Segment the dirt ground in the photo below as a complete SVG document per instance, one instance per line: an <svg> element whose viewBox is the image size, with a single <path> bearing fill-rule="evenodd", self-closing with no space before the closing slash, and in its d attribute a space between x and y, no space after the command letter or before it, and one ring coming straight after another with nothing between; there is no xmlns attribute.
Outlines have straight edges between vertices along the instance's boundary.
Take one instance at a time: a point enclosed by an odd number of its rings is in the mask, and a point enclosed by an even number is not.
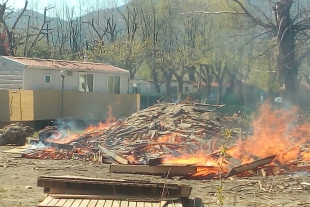
<svg viewBox="0 0 310 207"><path fill-rule="evenodd" d="M71 160L35 160L22 158L18 155L14 155L2 152L15 147L9 146L2 147L0 149L0 207L36 207L46 196L41 188L36 186L37 177L43 175L70 175L102 178L146 180L156 182L163 182L166 180L160 176L142 175L120 174L110 174L108 170L110 165L83 162ZM172 178L167 180L168 183L175 183L191 185L193 189L191 194L191 198L201 198L205 206L218 206L218 200L216 195L222 195L224 199L224 206L310 206L310 199L309 197L310 191L302 187L301 182L310 182L309 173L302 176L296 176L283 175L264 178L256 176L249 178L245 178L235 177L222 182L224 189L221 193L218 189L220 182L217 180L188 180L177 178Z"/></svg>

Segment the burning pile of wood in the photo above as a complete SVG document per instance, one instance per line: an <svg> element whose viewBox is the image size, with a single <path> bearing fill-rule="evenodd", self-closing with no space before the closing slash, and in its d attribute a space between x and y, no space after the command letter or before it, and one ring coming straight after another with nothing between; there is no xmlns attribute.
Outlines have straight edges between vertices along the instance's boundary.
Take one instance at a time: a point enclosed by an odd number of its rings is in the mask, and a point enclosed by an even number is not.
<svg viewBox="0 0 310 207"><path fill-rule="evenodd" d="M135 113L126 119L105 123L87 130L80 134L73 134L55 130L44 143L54 143L58 149L62 145L71 147L69 154L84 160L111 163L111 160L122 165L111 165L111 172L163 174L168 173L183 175L217 177L221 175L228 177L233 175L251 171L264 175L289 172L298 168L298 161L302 160L302 162L310 160L310 148L304 135L310 134L308 125L298 125L293 129L287 130L294 114L289 114L273 112L270 107L262 108L261 114L253 124L254 130L254 135L245 139L240 139L241 130L237 133L229 127L231 123L213 111L222 106L202 104L172 104L165 103L156 105ZM30 154L33 158L42 156L43 151L36 154ZM67 154L57 157L66 159ZM45 157L54 159L54 155ZM239 138L236 143L235 137ZM279 127L278 131L274 126ZM267 168L262 169L266 164ZM226 131L230 132L222 135Z"/></svg>
<svg viewBox="0 0 310 207"><path fill-rule="evenodd" d="M84 133L76 134L65 131L58 131L56 127L49 127L39 132L41 143L49 149L49 150L40 149L29 151L25 157L32 158L36 158L67 159L69 155L73 154L72 150L83 149L84 156L89 157L89 154L94 157L98 157L93 151L102 151L106 153L110 152L124 157L126 161L120 163L141 164L148 164L150 159L152 160L165 154L189 153L193 153L200 149L208 150L210 154L218 146L214 138L222 138L222 131L226 128L225 119L213 111L223 106L221 105L193 104L176 104L162 103L137 112L133 114L125 120L121 120L111 123L100 124L99 126L92 126L90 131L88 128ZM37 145L39 142L32 141L31 145ZM79 153L79 157L83 157L83 153ZM104 156L104 161L109 162ZM59 149L54 151L50 149ZM49 156L49 152L53 154Z"/></svg>

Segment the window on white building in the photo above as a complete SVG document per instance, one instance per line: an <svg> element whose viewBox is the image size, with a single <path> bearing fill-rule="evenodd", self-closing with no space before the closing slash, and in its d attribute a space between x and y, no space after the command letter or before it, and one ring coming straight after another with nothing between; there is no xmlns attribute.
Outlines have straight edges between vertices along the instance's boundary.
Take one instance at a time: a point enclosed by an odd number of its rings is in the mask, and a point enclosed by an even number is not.
<svg viewBox="0 0 310 207"><path fill-rule="evenodd" d="M79 91L86 92L93 92L94 84L94 76L95 75L91 74L80 73L79 76Z"/></svg>
<svg viewBox="0 0 310 207"><path fill-rule="evenodd" d="M120 94L120 76L108 76L108 92L112 94Z"/></svg>
<svg viewBox="0 0 310 207"><path fill-rule="evenodd" d="M47 84L51 83L51 76L49 75L45 75L44 78L44 83Z"/></svg>

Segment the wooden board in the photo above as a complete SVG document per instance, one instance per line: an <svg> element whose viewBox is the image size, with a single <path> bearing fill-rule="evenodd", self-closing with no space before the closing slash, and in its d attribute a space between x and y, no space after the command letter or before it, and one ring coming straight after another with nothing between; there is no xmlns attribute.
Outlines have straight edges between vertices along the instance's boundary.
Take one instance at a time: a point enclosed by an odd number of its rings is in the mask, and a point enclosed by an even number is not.
<svg viewBox="0 0 310 207"><path fill-rule="evenodd" d="M11 149L4 151L2 152L7 153L18 154L22 154L26 152L31 150L32 149L32 145L24 145L26 146L22 146Z"/></svg>
<svg viewBox="0 0 310 207"><path fill-rule="evenodd" d="M110 165L110 172L113 173L125 173L144 174L163 175L167 175L176 176L176 175L180 176L184 176L189 174L193 174L197 172L197 166L192 166L164 165L152 166L144 165Z"/></svg>
<svg viewBox="0 0 310 207"><path fill-rule="evenodd" d="M120 196L114 195L116 196L110 195L84 195L66 194L48 194L54 198L61 199L83 199L102 200L115 200L115 199L123 201L134 201L153 202L158 202L162 200L161 198L154 198L138 197L137 196L133 197L124 196ZM178 199L179 198L175 198L169 197L171 198L165 198L165 201L174 200ZM124 203L123 205L125 205Z"/></svg>
<svg viewBox="0 0 310 207"><path fill-rule="evenodd" d="M102 152L104 153L116 161L121 164L128 164L128 160L127 160L124 158L112 152L105 148L100 145L98 145L98 149Z"/></svg>
<svg viewBox="0 0 310 207"><path fill-rule="evenodd" d="M227 178L245 171L254 170L261 166L271 163L272 161L276 156L277 155L272 155L274 156L271 156L261 159L255 161L250 163L241 165L231 169L226 175L225 178Z"/></svg>
<svg viewBox="0 0 310 207"><path fill-rule="evenodd" d="M171 200L165 201L167 200L164 200L156 202L134 201L127 201L115 199L113 200L105 200L83 199L64 199L66 198L60 199L54 198L52 194L43 201L37 206L40 207L183 207L182 203L181 203L180 199Z"/></svg>
<svg viewBox="0 0 310 207"><path fill-rule="evenodd" d="M130 198L141 198L141 197L158 199L159 198L170 198L189 197L192 188L187 185L161 183L149 182L150 181L126 180L100 179L96 178L87 178L71 176L42 176L37 179L37 186L42 187L47 190L46 193L53 194L62 194L85 195L89 195L106 196L105 198L125 197Z"/></svg>

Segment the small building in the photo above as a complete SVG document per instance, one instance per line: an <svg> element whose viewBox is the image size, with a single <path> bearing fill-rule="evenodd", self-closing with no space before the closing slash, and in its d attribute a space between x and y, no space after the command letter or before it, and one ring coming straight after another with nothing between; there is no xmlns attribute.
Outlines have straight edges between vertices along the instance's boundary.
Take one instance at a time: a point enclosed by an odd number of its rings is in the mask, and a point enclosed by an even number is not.
<svg viewBox="0 0 310 207"><path fill-rule="evenodd" d="M23 57L0 56L0 90L10 90L14 89L33 90L62 90L62 78L60 72L63 71L64 79L64 90L87 92L100 92L114 94L128 94L129 72L126 70L102 63L84 62L61 60L43 59Z"/></svg>

